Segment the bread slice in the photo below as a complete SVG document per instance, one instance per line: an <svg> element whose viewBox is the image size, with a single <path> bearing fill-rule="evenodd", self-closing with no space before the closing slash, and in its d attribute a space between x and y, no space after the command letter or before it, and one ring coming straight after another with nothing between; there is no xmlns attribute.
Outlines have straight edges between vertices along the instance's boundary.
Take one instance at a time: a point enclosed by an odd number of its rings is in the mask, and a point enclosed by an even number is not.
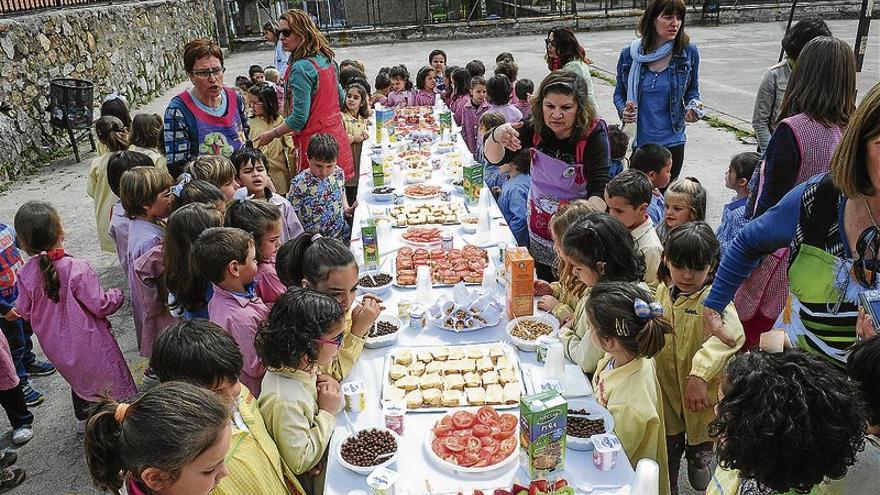
<svg viewBox="0 0 880 495"><path fill-rule="evenodd" d="M431 352L434 360L439 361L446 361L449 356L449 352L447 347L443 346L443 347L434 348Z"/></svg>
<svg viewBox="0 0 880 495"><path fill-rule="evenodd" d="M447 361L446 360L443 373L445 374L460 373L461 371L461 360L451 360L451 359Z"/></svg>
<svg viewBox="0 0 880 495"><path fill-rule="evenodd" d="M436 374L442 373L445 369L445 363L438 361L431 361L426 364L426 368L425 373L431 374L432 373L438 373Z"/></svg>
<svg viewBox="0 0 880 495"><path fill-rule="evenodd" d="M478 359L476 363L477 369L482 372L494 370L495 366L492 361L489 357L483 357Z"/></svg>
<svg viewBox="0 0 880 495"><path fill-rule="evenodd" d="M391 401L403 401L406 393L407 392L402 389L392 385L387 385L384 390L384 400Z"/></svg>
<svg viewBox="0 0 880 495"><path fill-rule="evenodd" d="M467 349L466 354L467 358L472 359L479 359L484 357L484 353L482 349L478 347L472 347Z"/></svg>
<svg viewBox="0 0 880 495"><path fill-rule="evenodd" d="M465 383L463 376L460 374L449 374L444 377L444 386L445 390L463 390Z"/></svg>
<svg viewBox="0 0 880 495"><path fill-rule="evenodd" d="M421 362L426 363L430 362L434 359L430 350L418 350L416 354L416 359Z"/></svg>
<svg viewBox="0 0 880 495"><path fill-rule="evenodd" d="M442 406L447 407L456 407L464 404L464 397L461 390L447 390L442 392L441 399Z"/></svg>
<svg viewBox="0 0 880 495"><path fill-rule="evenodd" d="M510 361L509 357L503 356L498 358L495 364L495 370L508 369L513 369L513 366Z"/></svg>
<svg viewBox="0 0 880 495"><path fill-rule="evenodd" d="M396 364L407 366L411 363L413 359L412 352L408 349L402 349L395 352L394 359Z"/></svg>
<svg viewBox="0 0 880 495"><path fill-rule="evenodd" d="M422 375L419 380L419 387L423 390L433 388L441 388L444 382L439 374L433 373Z"/></svg>
<svg viewBox="0 0 880 495"><path fill-rule="evenodd" d="M503 356L506 354L503 347L500 345L495 345L489 350L489 354L490 358L496 359Z"/></svg>
<svg viewBox="0 0 880 495"><path fill-rule="evenodd" d="M509 383L515 383L519 381L517 374L511 369L502 369L497 372L499 381L500 384L505 385Z"/></svg>
<svg viewBox="0 0 880 495"><path fill-rule="evenodd" d="M419 379L415 377L407 375L399 379L394 382L394 386L402 389L408 391L413 390L418 388L419 383Z"/></svg>
<svg viewBox="0 0 880 495"><path fill-rule="evenodd" d="M506 404L513 404L519 402L521 393L520 386L519 382L510 382L503 386L502 400Z"/></svg>
<svg viewBox="0 0 880 495"><path fill-rule="evenodd" d="M466 387L477 387L481 386L482 382L481 375L477 373L473 372L468 372L463 375L463 379Z"/></svg>
<svg viewBox="0 0 880 495"><path fill-rule="evenodd" d="M407 369L408 373L413 376L420 376L424 374L426 370L426 367L424 363L420 361L415 361L411 363Z"/></svg>
<svg viewBox="0 0 880 495"><path fill-rule="evenodd" d="M468 405L481 405L485 403L486 394L483 388L479 387L475 387L471 388L466 388L465 392L467 399Z"/></svg>
<svg viewBox="0 0 880 495"><path fill-rule="evenodd" d="M439 407L441 404L441 391L436 388L430 388L422 391L423 405L430 407Z"/></svg>
<svg viewBox="0 0 880 495"><path fill-rule="evenodd" d="M468 358L460 360L460 369L461 373L472 372L476 370L476 361L473 359L469 359Z"/></svg>
<svg viewBox="0 0 880 495"><path fill-rule="evenodd" d="M499 379L497 374L493 371L486 371L481 375L483 385L486 386L497 384L499 383Z"/></svg>
<svg viewBox="0 0 880 495"><path fill-rule="evenodd" d="M465 357L464 353L460 347L454 347L450 349L449 350L449 354L448 359L451 360L460 360L464 358Z"/></svg>
<svg viewBox="0 0 880 495"><path fill-rule="evenodd" d="M422 393L418 390L412 390L406 394L404 399L408 409L415 409L421 407L423 400Z"/></svg>
<svg viewBox="0 0 880 495"><path fill-rule="evenodd" d="M389 373L389 377L393 380L397 380L405 376L407 376L408 372L407 367L401 365L395 364L390 367Z"/></svg>
<svg viewBox="0 0 880 495"><path fill-rule="evenodd" d="M486 386L485 392L485 402L488 404L503 404L503 389L501 385L495 384Z"/></svg>

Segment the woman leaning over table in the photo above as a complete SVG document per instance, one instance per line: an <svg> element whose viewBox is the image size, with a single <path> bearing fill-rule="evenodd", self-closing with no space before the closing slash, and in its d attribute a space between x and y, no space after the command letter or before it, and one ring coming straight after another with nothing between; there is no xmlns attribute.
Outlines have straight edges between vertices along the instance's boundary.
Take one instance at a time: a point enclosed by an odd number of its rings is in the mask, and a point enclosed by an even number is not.
<svg viewBox="0 0 880 495"><path fill-rule="evenodd" d="M614 94L614 103L624 124L637 125L633 148L646 144L658 144L667 147L672 154L673 164L671 176L673 181L678 177L682 167L686 139L685 122L694 122L700 118L695 108L701 108L698 75L700 56L698 51L684 31L686 6L683 0L653 0L644 11L638 26L639 37L621 50L617 66L617 81Z"/></svg>
<svg viewBox="0 0 880 495"><path fill-rule="evenodd" d="M289 66L285 76L285 101L283 113L286 117L283 123L260 134L256 139L260 147L286 134L292 133L294 141L299 150L299 171L309 168L306 152L310 138L317 133L327 133L333 136L339 145L338 165L343 171L347 181L353 177L354 169L352 156L340 109L344 94L337 78L337 67L327 40L320 32L308 14L299 9L291 9L280 16L277 29L284 50L291 53Z"/></svg>
<svg viewBox="0 0 880 495"><path fill-rule="evenodd" d="M495 165L510 162L520 150L530 153L532 159L528 203L529 250L535 261L538 278L554 282L553 266L557 259L549 227L550 219L561 206L577 199L586 199L603 212L606 207L603 199L605 186L609 180L609 151L606 126L597 116L596 109L589 101L586 83L582 77L571 71L561 70L553 72L544 79L538 90L529 120L515 123L506 123L487 132L484 138L484 152L486 160Z"/></svg>

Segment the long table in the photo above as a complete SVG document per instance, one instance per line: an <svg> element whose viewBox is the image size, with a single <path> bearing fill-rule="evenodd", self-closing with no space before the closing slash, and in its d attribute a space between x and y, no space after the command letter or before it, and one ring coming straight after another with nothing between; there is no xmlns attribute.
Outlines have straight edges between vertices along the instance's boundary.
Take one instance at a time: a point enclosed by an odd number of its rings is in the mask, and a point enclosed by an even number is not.
<svg viewBox="0 0 880 495"><path fill-rule="evenodd" d="M405 417L405 429L396 462L388 467L400 473L396 495L444 494L471 494L475 488L490 494L495 488L510 489L514 482L528 485L529 477L515 462L489 473L474 475L449 471L432 463L426 451L425 437L443 413L408 412ZM383 379L383 369L386 356L393 347L365 350L345 381L362 380L366 386L366 409L358 413L339 413L329 452L325 481L325 493L329 495L345 495L355 490L369 491L365 477L346 469L336 459L336 448L349 431L385 425L380 403ZM501 321L495 326L467 333L456 333L429 326L421 331L410 330L406 325L399 331L397 346L463 345L488 343L510 340L505 330L507 319L502 315ZM584 482L594 485L624 486L631 482L634 472L624 455L614 471L600 472L593 466L591 452L566 449L566 472L559 474L573 486ZM359 221L372 212L381 211L392 205L373 201L371 194L372 182L370 171L370 142L364 142L358 198L359 205L355 213L352 249L359 263L363 262L363 250L360 240ZM404 229L392 229L390 237L378 238L381 260L386 271L393 271L395 251L403 245L400 235ZM490 212L492 238L513 246L516 242L493 200ZM413 298L415 290L392 287L391 291L383 296L386 308L383 313L397 315L397 303L402 298ZM535 353L517 351L521 367L539 366ZM461 228L457 225L443 228L455 234L454 247L459 248L464 245ZM427 183L450 186L450 177L436 171ZM459 135L457 139L460 152L469 159L471 155ZM451 293L452 288L433 288L433 297ZM497 285L491 289L503 300L503 286ZM617 493L616 490L595 490L594 494ZM461 193L455 193L453 199L462 200ZM518 408L507 411L518 416ZM416 200L406 199L407 204Z"/></svg>

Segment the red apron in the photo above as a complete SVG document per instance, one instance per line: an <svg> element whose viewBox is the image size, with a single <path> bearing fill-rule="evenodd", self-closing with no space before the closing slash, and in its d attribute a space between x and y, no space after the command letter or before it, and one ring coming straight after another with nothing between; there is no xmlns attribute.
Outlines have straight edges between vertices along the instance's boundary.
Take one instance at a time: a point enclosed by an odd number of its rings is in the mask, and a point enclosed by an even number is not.
<svg viewBox="0 0 880 495"><path fill-rule="evenodd" d="M300 172L308 167L307 149L309 141L313 135L320 133L328 133L336 139L339 149L337 164L343 170L346 181L354 177L354 166L350 144L343 124L337 87L338 83L333 64L323 69L312 59L306 59L314 66L318 73L317 90L312 98L309 117L305 126L293 139L299 150L300 164Z"/></svg>

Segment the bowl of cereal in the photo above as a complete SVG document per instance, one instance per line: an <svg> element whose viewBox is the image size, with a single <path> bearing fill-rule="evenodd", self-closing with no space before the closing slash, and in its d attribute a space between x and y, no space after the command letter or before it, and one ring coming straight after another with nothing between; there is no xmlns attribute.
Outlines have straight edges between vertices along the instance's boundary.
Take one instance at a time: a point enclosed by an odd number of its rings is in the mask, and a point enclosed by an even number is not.
<svg viewBox="0 0 880 495"><path fill-rule="evenodd" d="M554 335L558 333L559 329L559 323L557 319L549 314L546 313L538 316L522 316L509 321L506 328L507 333L518 349L527 352L535 352L537 348L537 338L543 335Z"/></svg>
<svg viewBox="0 0 880 495"><path fill-rule="evenodd" d="M397 456L400 437L393 431L383 427L361 430L353 434L345 435L341 442L337 445L336 452L337 460L345 467L354 472L365 476L379 467L386 466L394 462Z"/></svg>

